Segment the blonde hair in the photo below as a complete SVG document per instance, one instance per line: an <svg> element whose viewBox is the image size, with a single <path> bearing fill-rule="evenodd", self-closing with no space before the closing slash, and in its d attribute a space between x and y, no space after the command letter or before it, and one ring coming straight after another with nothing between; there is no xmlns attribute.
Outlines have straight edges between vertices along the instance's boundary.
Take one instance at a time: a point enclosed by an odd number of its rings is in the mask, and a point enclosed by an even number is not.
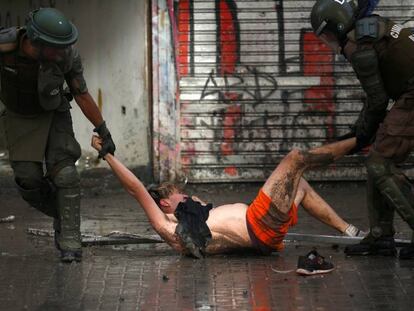
<svg viewBox="0 0 414 311"><path fill-rule="evenodd" d="M151 184L147 189L149 193L154 200L159 207L160 205L160 201L167 198L171 195L176 192L182 192L182 188L178 185L172 182L164 182L158 185Z"/></svg>

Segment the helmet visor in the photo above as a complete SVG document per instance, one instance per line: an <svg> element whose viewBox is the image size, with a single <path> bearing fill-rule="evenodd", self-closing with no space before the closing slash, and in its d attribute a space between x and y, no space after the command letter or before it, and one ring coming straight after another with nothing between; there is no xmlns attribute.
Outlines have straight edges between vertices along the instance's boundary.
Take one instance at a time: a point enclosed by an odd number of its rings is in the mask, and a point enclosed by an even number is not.
<svg viewBox="0 0 414 311"><path fill-rule="evenodd" d="M46 46L38 43L37 47L39 51L39 60L47 62L60 63L65 63L69 62L72 58L73 54L73 46L62 47L62 48Z"/></svg>

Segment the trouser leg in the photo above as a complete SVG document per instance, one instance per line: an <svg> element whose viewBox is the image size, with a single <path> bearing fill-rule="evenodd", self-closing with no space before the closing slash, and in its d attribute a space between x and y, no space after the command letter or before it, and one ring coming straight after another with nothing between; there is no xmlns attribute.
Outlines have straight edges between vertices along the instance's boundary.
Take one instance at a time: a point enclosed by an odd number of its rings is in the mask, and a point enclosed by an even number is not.
<svg viewBox="0 0 414 311"><path fill-rule="evenodd" d="M374 238L378 238L381 236L394 236L395 232L393 224L394 216L394 208L388 205L385 199L377 188L373 179L369 174L367 180L367 202L368 212L370 227L370 233Z"/></svg>
<svg viewBox="0 0 414 311"><path fill-rule="evenodd" d="M398 171L394 165L390 160L386 159L374 152L372 152L367 161L367 172L372 178L376 186L386 201L388 205L392 206L398 212L401 217L413 230L414 228L414 194L410 182L406 179L402 173L398 173Z"/></svg>
<svg viewBox="0 0 414 311"><path fill-rule="evenodd" d="M42 163L38 162L16 161L12 161L11 165L14 172L15 181L20 194L25 201L38 210L48 216L55 218L57 217L57 212L53 202L54 194L53 187L47 179L43 175Z"/></svg>

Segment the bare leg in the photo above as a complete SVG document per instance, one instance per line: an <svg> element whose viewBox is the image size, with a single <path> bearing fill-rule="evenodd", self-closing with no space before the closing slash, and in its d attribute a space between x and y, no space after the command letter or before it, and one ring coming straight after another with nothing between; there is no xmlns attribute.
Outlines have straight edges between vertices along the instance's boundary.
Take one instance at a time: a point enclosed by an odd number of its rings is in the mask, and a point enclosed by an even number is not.
<svg viewBox="0 0 414 311"><path fill-rule="evenodd" d="M299 182L297 194L295 200L295 204L298 206L300 203L308 213L320 221L328 225L342 233L344 233L350 223L345 222L332 208L325 200L323 200L307 182L305 179L301 178L300 182Z"/></svg>
<svg viewBox="0 0 414 311"><path fill-rule="evenodd" d="M296 195L299 182L304 171L308 168L310 168L329 164L346 154L356 146L356 138L351 138L346 140L341 141L306 151L292 150L279 164L265 183L262 189L264 193L268 195L277 209L284 213L288 212Z"/></svg>

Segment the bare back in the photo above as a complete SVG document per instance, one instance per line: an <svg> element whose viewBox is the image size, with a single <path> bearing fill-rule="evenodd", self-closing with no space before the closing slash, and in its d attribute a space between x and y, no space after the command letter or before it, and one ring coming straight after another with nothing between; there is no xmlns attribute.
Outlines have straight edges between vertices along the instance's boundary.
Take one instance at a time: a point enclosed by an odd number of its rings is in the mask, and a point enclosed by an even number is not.
<svg viewBox="0 0 414 311"><path fill-rule="evenodd" d="M246 248L252 248L252 243L247 230L246 213L248 206L242 203L237 203L231 204L222 205L209 211L209 217L206 223L210 230L212 235L212 239L207 246L206 251L209 254L214 254L228 252L235 249ZM171 222L169 226L166 228L171 238L165 240L170 241L178 239L174 231L177 225L177 220L174 215L169 214L168 217ZM174 249L181 251L183 249L169 243ZM161 236L166 237L161 234Z"/></svg>

